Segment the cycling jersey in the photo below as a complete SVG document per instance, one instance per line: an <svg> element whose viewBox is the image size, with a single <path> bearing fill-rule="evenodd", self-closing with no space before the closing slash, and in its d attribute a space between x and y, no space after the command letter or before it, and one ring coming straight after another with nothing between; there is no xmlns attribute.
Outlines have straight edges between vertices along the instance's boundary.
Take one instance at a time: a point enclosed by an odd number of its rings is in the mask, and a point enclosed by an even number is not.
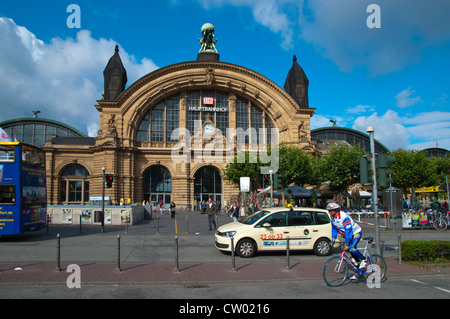
<svg viewBox="0 0 450 319"><path fill-rule="evenodd" d="M335 217L331 218L332 230L332 239L336 239L338 233L345 238L346 245L352 241L354 235L361 232L361 227L353 221L349 215L344 212L339 211Z"/></svg>

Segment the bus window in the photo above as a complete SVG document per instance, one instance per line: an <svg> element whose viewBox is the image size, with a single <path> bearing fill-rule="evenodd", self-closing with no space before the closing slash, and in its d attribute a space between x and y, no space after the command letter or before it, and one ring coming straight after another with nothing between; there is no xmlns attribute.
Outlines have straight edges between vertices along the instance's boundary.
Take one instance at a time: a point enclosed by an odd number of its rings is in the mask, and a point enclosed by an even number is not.
<svg viewBox="0 0 450 319"><path fill-rule="evenodd" d="M15 186L13 185L0 185L0 205L16 204L15 203Z"/></svg>
<svg viewBox="0 0 450 319"><path fill-rule="evenodd" d="M15 161L15 159L14 146L6 145L0 145L0 162L10 162L10 163Z"/></svg>
<svg viewBox="0 0 450 319"><path fill-rule="evenodd" d="M44 166L45 163L44 158L45 160L45 155L43 151L24 145L23 144L22 151L22 160L24 163L28 163L34 165L40 166Z"/></svg>

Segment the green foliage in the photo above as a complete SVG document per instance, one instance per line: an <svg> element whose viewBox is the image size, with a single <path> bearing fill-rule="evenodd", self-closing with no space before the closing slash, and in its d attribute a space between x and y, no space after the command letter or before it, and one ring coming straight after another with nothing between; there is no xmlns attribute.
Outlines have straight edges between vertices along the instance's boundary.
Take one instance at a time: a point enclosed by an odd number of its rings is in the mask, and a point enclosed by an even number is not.
<svg viewBox="0 0 450 319"><path fill-rule="evenodd" d="M438 164L441 159L427 158L426 152L414 150L397 150L389 154L397 158L396 162L391 164L392 172L393 170L392 177L394 186L401 188L406 193L408 188L413 187L417 188L435 186L441 183L443 175L438 173ZM445 170L444 165L441 171Z"/></svg>
<svg viewBox="0 0 450 319"><path fill-rule="evenodd" d="M322 182L330 181L330 190L334 192L341 193L347 191L348 187L356 183L359 183L359 157L364 155L364 151L359 146L350 146L346 144L339 144L331 147L330 151L321 157L316 159L314 166L317 174L317 181Z"/></svg>
<svg viewBox="0 0 450 319"><path fill-rule="evenodd" d="M450 257L450 241L405 241L401 243L402 255L402 259L406 261L415 261L438 262L446 262Z"/></svg>

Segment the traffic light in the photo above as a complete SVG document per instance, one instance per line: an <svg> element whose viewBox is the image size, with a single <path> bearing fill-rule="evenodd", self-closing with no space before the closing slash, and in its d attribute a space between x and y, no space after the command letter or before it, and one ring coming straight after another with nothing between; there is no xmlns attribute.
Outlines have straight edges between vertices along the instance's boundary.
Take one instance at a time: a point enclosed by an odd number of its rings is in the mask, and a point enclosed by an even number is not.
<svg viewBox="0 0 450 319"><path fill-rule="evenodd" d="M270 178L269 174L264 174L263 185L264 188L268 188L266 187L270 186Z"/></svg>
<svg viewBox="0 0 450 319"><path fill-rule="evenodd" d="M114 179L112 174L106 174L105 177L106 186L107 188L111 188L112 187L113 179Z"/></svg>
<svg viewBox="0 0 450 319"><path fill-rule="evenodd" d="M360 180L360 184L365 185L372 184L373 182L373 176L372 159L370 156L366 157L367 156L361 156L359 160Z"/></svg>
<svg viewBox="0 0 450 319"><path fill-rule="evenodd" d="M391 156L387 156L386 154L378 154L377 157L377 177L378 187L382 187L387 186L390 182L391 184L392 180L389 176L392 172L392 170L388 169L388 165L396 161L396 158Z"/></svg>

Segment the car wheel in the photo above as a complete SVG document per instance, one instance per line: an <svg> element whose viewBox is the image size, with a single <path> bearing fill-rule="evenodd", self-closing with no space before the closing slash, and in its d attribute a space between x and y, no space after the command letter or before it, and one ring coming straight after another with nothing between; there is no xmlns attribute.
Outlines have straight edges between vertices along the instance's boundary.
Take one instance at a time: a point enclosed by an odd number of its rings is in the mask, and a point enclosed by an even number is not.
<svg viewBox="0 0 450 319"><path fill-rule="evenodd" d="M236 247L236 251L239 256L245 258L249 258L254 256L256 252L256 246L254 242L252 240L248 239L244 239L240 241L239 241Z"/></svg>
<svg viewBox="0 0 450 319"><path fill-rule="evenodd" d="M325 256L330 254L331 252L331 248L330 241L326 238L319 238L321 239L317 240L314 246L314 253L319 256Z"/></svg>

